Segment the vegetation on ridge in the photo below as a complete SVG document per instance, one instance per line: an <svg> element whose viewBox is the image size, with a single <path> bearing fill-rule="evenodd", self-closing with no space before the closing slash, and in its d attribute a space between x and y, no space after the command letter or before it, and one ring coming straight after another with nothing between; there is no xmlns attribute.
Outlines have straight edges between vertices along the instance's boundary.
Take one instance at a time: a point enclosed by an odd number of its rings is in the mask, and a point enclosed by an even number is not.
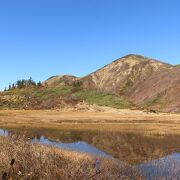
<svg viewBox="0 0 180 180"><path fill-rule="evenodd" d="M112 93L101 92L97 90L83 89L81 81L76 81L71 84L73 85L67 85L47 86L46 84L36 83L31 79L26 81L24 80L20 80L12 87L5 91L0 93L0 108L3 109L43 109L60 108L64 107L68 105L73 106L81 102L86 102L90 104L95 104L101 106L107 106L117 108L130 108L132 105L124 99L117 95L111 94Z"/></svg>
<svg viewBox="0 0 180 180"><path fill-rule="evenodd" d="M6 89L4 91L16 89L20 89L30 87L41 87L42 85L43 84L39 81L37 84L31 77L27 80L23 79L19 80L16 80L18 81L14 83L11 85L10 83L8 89L4 88Z"/></svg>

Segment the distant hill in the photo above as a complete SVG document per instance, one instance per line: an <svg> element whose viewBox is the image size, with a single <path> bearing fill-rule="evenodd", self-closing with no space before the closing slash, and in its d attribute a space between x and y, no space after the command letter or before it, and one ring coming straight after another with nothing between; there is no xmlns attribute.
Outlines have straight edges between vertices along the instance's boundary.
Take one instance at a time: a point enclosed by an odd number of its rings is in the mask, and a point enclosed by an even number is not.
<svg viewBox="0 0 180 180"><path fill-rule="evenodd" d="M43 84L46 84L51 87L58 85L72 85L75 80L78 80L78 78L74 76L70 75L59 75L51 77L50 78L46 80Z"/></svg>
<svg viewBox="0 0 180 180"><path fill-rule="evenodd" d="M138 55L131 54L118 59L98 70L84 77L80 78L70 75L54 76L46 80L41 88L31 88L17 89L1 93L0 96L0 108L16 108L39 109L58 108L69 105L73 106L80 102L85 102L91 104L95 104L103 106L108 106L116 108L139 108L148 110L168 112L180 112L180 65L175 66L153 59Z"/></svg>

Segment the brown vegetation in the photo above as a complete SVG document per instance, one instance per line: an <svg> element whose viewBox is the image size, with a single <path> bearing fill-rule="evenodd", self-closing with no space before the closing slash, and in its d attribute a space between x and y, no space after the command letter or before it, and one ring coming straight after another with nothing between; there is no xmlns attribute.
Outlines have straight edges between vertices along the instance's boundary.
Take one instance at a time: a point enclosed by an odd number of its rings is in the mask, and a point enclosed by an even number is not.
<svg viewBox="0 0 180 180"><path fill-rule="evenodd" d="M65 151L51 147L44 146L37 143L33 144L25 140L23 137L11 136L12 137L0 138L0 145L1 149L0 154L0 176L6 179L44 179L51 180L49 179L57 180L61 179L66 180L95 179L113 179L111 180L120 179L142 179L142 176L134 169L128 166L110 159L100 159L96 157L91 157L87 155L78 153ZM96 163L98 159L99 163Z"/></svg>
<svg viewBox="0 0 180 180"><path fill-rule="evenodd" d="M126 132L110 132L105 130L103 131L93 130L95 131L86 131L67 129L66 130L53 128L8 128L9 132L12 134L17 134L21 135L26 134L27 137L32 138L36 137L38 139L42 137L42 136L47 138L52 141L66 143L70 143L74 142L81 141L85 142L95 147L111 156L129 164L139 164L147 162L151 160L157 159L175 152L180 152L180 135L167 135L159 133L151 135L143 134L138 132L136 133L130 132L124 133Z"/></svg>
<svg viewBox="0 0 180 180"><path fill-rule="evenodd" d="M122 132L136 132L148 135L149 134L158 134L162 135L167 134L180 134L180 115L174 114L148 113L140 111L134 110L135 111L128 110L124 110L114 111L113 109L107 112L76 112L72 111L46 110L36 110L30 111L32 110L4 111L0 111L0 127L4 127L27 128L53 128L66 130L67 129L85 131L96 131L94 130L102 131L107 130L105 131Z"/></svg>

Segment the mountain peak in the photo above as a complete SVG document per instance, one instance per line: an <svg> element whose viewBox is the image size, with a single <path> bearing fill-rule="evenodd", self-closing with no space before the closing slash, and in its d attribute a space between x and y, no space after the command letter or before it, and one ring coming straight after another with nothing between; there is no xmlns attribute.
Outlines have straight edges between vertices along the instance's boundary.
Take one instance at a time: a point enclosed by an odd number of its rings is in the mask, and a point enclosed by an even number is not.
<svg viewBox="0 0 180 180"><path fill-rule="evenodd" d="M129 54L124 56L121 58L117 60L120 60L126 62L131 62L133 61L138 63L139 62L143 62L147 61L146 62L148 61L152 63L156 63L160 65L164 65L169 67L171 66L173 66L167 63L165 63L156 59L150 58L142 55L134 54Z"/></svg>
<svg viewBox="0 0 180 180"><path fill-rule="evenodd" d="M128 82L130 82L132 88L136 85L137 85L146 79L150 76L155 72L157 71L169 69L170 65L164 63L150 58L145 57L141 55L131 54L130 54L116 60L100 69L93 73L92 73L84 78L85 79L84 86L88 88L95 88L101 90L109 91L115 93L122 92ZM127 88L130 89L130 87Z"/></svg>
<svg viewBox="0 0 180 180"><path fill-rule="evenodd" d="M138 54L128 54L122 57L123 58L131 58L144 59L142 58L150 59L146 57Z"/></svg>

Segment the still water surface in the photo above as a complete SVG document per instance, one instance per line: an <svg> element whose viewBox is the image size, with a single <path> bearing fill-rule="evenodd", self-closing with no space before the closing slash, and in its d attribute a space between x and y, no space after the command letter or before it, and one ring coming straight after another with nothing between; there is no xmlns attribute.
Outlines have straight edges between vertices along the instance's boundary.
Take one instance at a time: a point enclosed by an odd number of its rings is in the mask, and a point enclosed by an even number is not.
<svg viewBox="0 0 180 180"><path fill-rule="evenodd" d="M48 129L46 130L34 129L32 130L26 130L27 136L31 138L33 142L39 142L43 144L49 145L65 149L70 150L81 152L103 157L114 158L129 164L133 166L138 168L144 175L147 179L152 180L158 177L158 179L162 179L165 177L170 180L172 176L180 177L180 136L174 136L170 135L162 136L146 136L139 134L127 133L129 134L102 132L87 132L67 131L52 130ZM17 130L13 130L7 131L0 128L0 136L8 136L9 132L13 133L17 133ZM18 130L19 134L23 132L23 130Z"/></svg>

